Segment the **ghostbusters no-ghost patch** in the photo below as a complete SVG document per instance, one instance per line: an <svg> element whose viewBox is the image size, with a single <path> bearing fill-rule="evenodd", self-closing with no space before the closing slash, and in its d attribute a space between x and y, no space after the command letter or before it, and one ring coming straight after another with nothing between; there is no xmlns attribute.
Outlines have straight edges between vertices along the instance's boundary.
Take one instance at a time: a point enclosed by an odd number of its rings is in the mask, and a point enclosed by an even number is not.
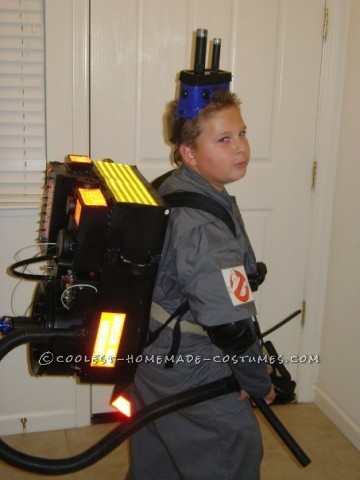
<svg viewBox="0 0 360 480"><path fill-rule="evenodd" d="M231 300L234 306L254 301L253 293L252 293L245 270L243 266L238 266L230 268L221 270L225 283L227 289Z"/></svg>

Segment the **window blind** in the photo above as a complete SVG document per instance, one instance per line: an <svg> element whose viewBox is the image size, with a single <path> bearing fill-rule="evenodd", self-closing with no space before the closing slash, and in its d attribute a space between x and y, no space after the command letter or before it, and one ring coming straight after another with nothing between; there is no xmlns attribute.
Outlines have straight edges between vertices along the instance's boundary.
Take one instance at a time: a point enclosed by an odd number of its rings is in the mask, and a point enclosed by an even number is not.
<svg viewBox="0 0 360 480"><path fill-rule="evenodd" d="M0 204L6 203L39 202L42 194L44 172L46 165L45 116L45 66L44 31L44 5L43 0L0 0Z"/></svg>

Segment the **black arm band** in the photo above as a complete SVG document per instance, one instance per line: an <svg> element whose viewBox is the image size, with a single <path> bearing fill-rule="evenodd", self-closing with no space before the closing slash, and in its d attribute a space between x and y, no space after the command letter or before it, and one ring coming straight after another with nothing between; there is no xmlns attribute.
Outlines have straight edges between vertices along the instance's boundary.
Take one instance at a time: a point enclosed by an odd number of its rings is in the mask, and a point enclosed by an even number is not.
<svg viewBox="0 0 360 480"><path fill-rule="evenodd" d="M252 329L250 324L246 321L238 321L238 322L216 326L216 327L207 328L207 332L212 342L218 347L228 354L241 354L254 344L257 338L254 329Z"/></svg>

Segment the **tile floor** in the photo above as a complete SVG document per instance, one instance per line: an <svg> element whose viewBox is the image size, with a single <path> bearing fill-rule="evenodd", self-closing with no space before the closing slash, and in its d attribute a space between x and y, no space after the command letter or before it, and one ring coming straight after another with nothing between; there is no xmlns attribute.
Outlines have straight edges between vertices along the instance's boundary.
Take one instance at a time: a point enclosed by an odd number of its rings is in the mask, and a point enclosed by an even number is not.
<svg viewBox="0 0 360 480"><path fill-rule="evenodd" d="M321 411L313 404L290 405L273 407L275 412L312 461L306 468L301 467L291 455L261 416L259 418L263 433L265 453L262 469L262 480L360 480L360 452L355 449ZM37 433L29 433L4 437L4 441L15 448L23 452L42 457L67 457L83 451L99 440L108 432L114 428L113 424L105 424L76 429ZM88 468L72 474L53 477L24 472L0 462L0 479L9 480L29 480L51 478L71 480L123 480L127 471L128 461L127 444L125 442L105 458Z"/></svg>

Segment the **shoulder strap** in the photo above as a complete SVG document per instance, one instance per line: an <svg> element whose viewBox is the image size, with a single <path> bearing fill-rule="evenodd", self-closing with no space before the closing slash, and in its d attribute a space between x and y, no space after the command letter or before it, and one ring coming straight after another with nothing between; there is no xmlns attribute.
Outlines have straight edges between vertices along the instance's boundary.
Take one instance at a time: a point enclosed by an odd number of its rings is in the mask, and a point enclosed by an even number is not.
<svg viewBox="0 0 360 480"><path fill-rule="evenodd" d="M172 170L171 170L154 179L151 183L152 186L157 190L165 180L173 174L176 169Z"/></svg>
<svg viewBox="0 0 360 480"><path fill-rule="evenodd" d="M193 208L205 211L213 215L223 221L228 227L236 238L236 229L232 217L226 209L214 199L205 195L199 193L186 191L181 192L176 192L168 194L162 196L165 200L170 208L183 207ZM165 180L173 174L175 170L170 170L152 181L152 186L157 190Z"/></svg>
<svg viewBox="0 0 360 480"><path fill-rule="evenodd" d="M149 331L148 338L146 345L147 346L148 346L152 343L158 338L160 334L169 324L172 320L177 319L181 319L186 312L190 309L189 305L187 301L185 301L176 309L162 325L162 326L157 329L154 331Z"/></svg>
<svg viewBox="0 0 360 480"><path fill-rule="evenodd" d="M173 358L175 358L180 346L181 331L180 326L180 322L183 316L190 309L189 302L185 301L172 313L163 325L154 331L148 331L148 338L146 346L148 346L154 342L158 338L160 334L169 324L172 320L177 319L174 326L172 344L168 355L168 359L163 367L168 368L172 368L174 364Z"/></svg>
<svg viewBox="0 0 360 480"><path fill-rule="evenodd" d="M236 238L236 229L232 217L226 209L214 199L205 195L199 193L183 191L181 192L176 192L168 194L162 196L170 208L171 207L187 207L202 210L213 215L223 221L228 227Z"/></svg>

